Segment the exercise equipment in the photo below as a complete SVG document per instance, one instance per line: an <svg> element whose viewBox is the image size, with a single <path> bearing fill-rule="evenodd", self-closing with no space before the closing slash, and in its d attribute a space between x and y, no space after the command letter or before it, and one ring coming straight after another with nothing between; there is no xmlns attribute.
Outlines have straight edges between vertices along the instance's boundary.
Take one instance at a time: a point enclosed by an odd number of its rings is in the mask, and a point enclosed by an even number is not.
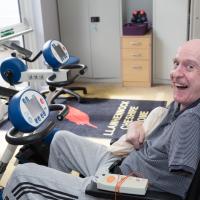
<svg viewBox="0 0 200 200"><path fill-rule="evenodd" d="M46 61L50 67L52 67L54 74L47 78L46 82L49 86L49 90L53 93L54 93L54 98L48 97L47 100L51 102L55 100L55 98L56 98L62 94L69 94L75 97L79 101L77 102L81 102L81 96L75 92L73 91L76 90L82 90L85 95L87 92L86 88L82 87L73 87L70 89L64 88L64 87L73 83L75 79L77 79L79 76L84 74L87 69L87 66L80 64L73 64L71 65L67 64L69 63L65 64L67 59L67 62L70 58L69 54L68 54L64 45L58 41L54 40L50 40L45 43L45 44L43 48L43 55ZM66 81L62 81L58 80L56 72L63 69L68 70L69 75L67 80ZM72 71L74 71L77 70L79 71L74 75L72 75ZM62 89L57 89L57 88L61 88Z"/></svg>
<svg viewBox="0 0 200 200"><path fill-rule="evenodd" d="M46 62L47 62L50 67L52 67L53 71L58 71L61 65L65 64L68 60L69 59L69 55L67 50L64 45L60 42L55 40L50 40L46 42L43 47L43 51L42 52Z"/></svg>
<svg viewBox="0 0 200 200"><path fill-rule="evenodd" d="M145 11L142 9L140 10L133 10L132 15L131 22L134 23L140 24L144 23L148 21L147 19L147 15Z"/></svg>
<svg viewBox="0 0 200 200"><path fill-rule="evenodd" d="M3 188L4 187L0 186L0 200L3 200L2 196L3 192Z"/></svg>
<svg viewBox="0 0 200 200"><path fill-rule="evenodd" d="M0 100L0 123L1 123L7 119L7 105L5 100L1 99Z"/></svg>
<svg viewBox="0 0 200 200"><path fill-rule="evenodd" d="M0 86L0 124L1 124L7 120L8 116L7 117L8 104L9 98L18 92L17 90L11 88L7 88Z"/></svg>
<svg viewBox="0 0 200 200"><path fill-rule="evenodd" d="M61 42L54 40L49 40L43 45L43 49L37 53L35 57L31 59L32 52L13 43L7 46L15 51L11 54L13 57L20 58L27 62L33 62L39 58L42 54L46 64L51 69L37 70L30 69L32 70L21 71L22 74L20 79L13 81L16 84L23 81L32 81L43 80L45 79L47 84L49 85L49 89L52 94L48 97L47 96L47 101L50 102L53 95L55 94L57 98L60 94L69 94L75 97L81 103L81 96L73 90L82 90L85 95L87 92L86 88L82 87L63 88L73 83L79 76L84 74L87 70L87 66L82 64L78 64L80 60L76 57L69 55L67 50L65 46ZM4 79L8 82L10 77L5 77L4 75ZM14 76L12 79L17 76L13 73L9 76Z"/></svg>
<svg viewBox="0 0 200 200"><path fill-rule="evenodd" d="M5 62L5 66L3 68L1 64L0 67L0 72L3 79L10 84L10 86L9 88L5 88L1 87L0 94L0 111L1 109L0 116L0 122L1 124L8 119L7 112L8 108L8 104L10 95L9 92L14 93L10 91L11 89L15 90L14 84L13 83L19 79L21 78L21 72L27 70L27 66L20 60L19 59L14 62L13 61L12 59L11 62ZM15 73L15 77L14 77L11 75L12 67ZM7 59L8 58L4 59L7 60Z"/></svg>
<svg viewBox="0 0 200 200"><path fill-rule="evenodd" d="M48 137L52 138L52 134L54 135L57 130L55 127L55 122L51 121L44 123L46 122L50 112L58 109L61 111L57 115L57 120L61 120L66 116L67 112L66 106L59 104L48 105L45 98L41 94L36 91L32 89L27 89L16 93L10 100L8 107L8 116L11 123L12 127L6 134L6 140L8 144L4 152L0 161L0 178L2 177L5 171L8 164L15 152L17 145L23 145L36 143L44 140L49 139Z"/></svg>

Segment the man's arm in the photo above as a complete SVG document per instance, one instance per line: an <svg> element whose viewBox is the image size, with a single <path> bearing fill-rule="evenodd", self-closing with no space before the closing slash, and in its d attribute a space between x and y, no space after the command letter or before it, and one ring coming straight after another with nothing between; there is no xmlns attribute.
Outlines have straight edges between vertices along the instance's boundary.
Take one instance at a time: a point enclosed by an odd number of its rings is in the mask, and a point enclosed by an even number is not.
<svg viewBox="0 0 200 200"><path fill-rule="evenodd" d="M156 107L150 112L147 118L143 121L135 121L130 124L126 135L126 141L133 145L135 149L139 149L141 145L144 141L146 136L150 134L160 123L166 115L168 111L168 109L163 107Z"/></svg>
<svg viewBox="0 0 200 200"><path fill-rule="evenodd" d="M197 166L199 162L199 148L200 136L199 132L200 128L199 120L199 116L194 113L185 111L181 116L177 118L173 128L173 132L170 143L169 150L168 158L169 160L169 170L174 173L183 172L193 174L195 173Z"/></svg>
<svg viewBox="0 0 200 200"><path fill-rule="evenodd" d="M135 149L139 149L142 144L143 144L145 137L145 131L143 127L143 121L135 121L131 123L130 122L126 136L126 141L133 145Z"/></svg>

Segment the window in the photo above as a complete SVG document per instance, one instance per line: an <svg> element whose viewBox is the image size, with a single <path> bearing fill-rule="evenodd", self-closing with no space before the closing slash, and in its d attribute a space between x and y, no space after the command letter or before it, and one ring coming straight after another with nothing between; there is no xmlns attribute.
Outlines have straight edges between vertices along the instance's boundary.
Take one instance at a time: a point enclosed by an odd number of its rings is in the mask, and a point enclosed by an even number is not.
<svg viewBox="0 0 200 200"><path fill-rule="evenodd" d="M22 34L18 34L19 26L21 22L19 8L19 4L18 0L7 0L1 2L0 23L0 29L1 31L8 30L11 28L9 27L14 27L14 33L12 36L8 36L2 37L2 33L0 36L1 41L0 50L0 60L10 56L11 52L11 50L7 48L3 45L2 44L7 41L13 41L17 42L20 46L23 46L23 39L21 35ZM8 87L8 84L3 80L1 76L0 77L0 85L7 87ZM17 30L16 28L17 26Z"/></svg>
<svg viewBox="0 0 200 200"><path fill-rule="evenodd" d="M2 1L1 3L0 22L0 28L7 26L9 26L15 24L20 23L20 16L19 11L18 0L5 0L7 1Z"/></svg>

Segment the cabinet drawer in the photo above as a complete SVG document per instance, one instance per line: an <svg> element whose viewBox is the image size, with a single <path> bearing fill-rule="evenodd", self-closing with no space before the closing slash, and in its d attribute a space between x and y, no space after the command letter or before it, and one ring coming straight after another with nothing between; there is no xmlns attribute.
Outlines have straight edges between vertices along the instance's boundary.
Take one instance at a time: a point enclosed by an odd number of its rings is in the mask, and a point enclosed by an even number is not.
<svg viewBox="0 0 200 200"><path fill-rule="evenodd" d="M122 59L134 59L132 60L139 59L149 59L150 57L149 53L149 49L122 49Z"/></svg>
<svg viewBox="0 0 200 200"><path fill-rule="evenodd" d="M139 38L132 38L134 37L129 38L123 37L121 41L122 41L122 48L149 48L151 45L150 40L151 39L147 37L145 38L146 37L141 38L143 37Z"/></svg>
<svg viewBox="0 0 200 200"><path fill-rule="evenodd" d="M122 61L123 69L123 80L126 81L148 81L150 77L149 66L149 61L138 61L124 60Z"/></svg>

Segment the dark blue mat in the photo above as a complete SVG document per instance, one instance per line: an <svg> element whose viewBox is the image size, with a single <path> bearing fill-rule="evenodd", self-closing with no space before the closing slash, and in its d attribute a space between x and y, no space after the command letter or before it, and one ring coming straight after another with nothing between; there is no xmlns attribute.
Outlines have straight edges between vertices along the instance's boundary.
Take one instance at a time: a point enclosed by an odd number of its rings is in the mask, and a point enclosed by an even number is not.
<svg viewBox="0 0 200 200"><path fill-rule="evenodd" d="M64 102L69 106L69 112L65 119L61 122L56 120L56 112L52 112L50 115L49 120L52 120L56 122L56 126L60 129L68 130L76 134L88 137L107 138L117 138L126 133L128 124L132 121L137 120L141 120L145 119L148 115L150 111L156 107L161 106L166 107L166 101L157 101L135 100L130 100L110 99L90 98L86 98L83 103L79 103L73 98ZM1 131L5 131L12 126L7 122L2 128L1 126Z"/></svg>
<svg viewBox="0 0 200 200"><path fill-rule="evenodd" d="M92 98L87 98L83 103L79 103L74 99L65 102L69 107L69 113L63 121L57 123L57 126L61 129L68 130L76 134L89 137L108 138L117 138L123 134L126 133L128 124L132 121L137 120L141 120L145 119L148 115L150 111L156 107L161 106L165 107L167 102L165 101L157 101L135 100L106 99ZM50 117L52 119L56 117L52 113Z"/></svg>

